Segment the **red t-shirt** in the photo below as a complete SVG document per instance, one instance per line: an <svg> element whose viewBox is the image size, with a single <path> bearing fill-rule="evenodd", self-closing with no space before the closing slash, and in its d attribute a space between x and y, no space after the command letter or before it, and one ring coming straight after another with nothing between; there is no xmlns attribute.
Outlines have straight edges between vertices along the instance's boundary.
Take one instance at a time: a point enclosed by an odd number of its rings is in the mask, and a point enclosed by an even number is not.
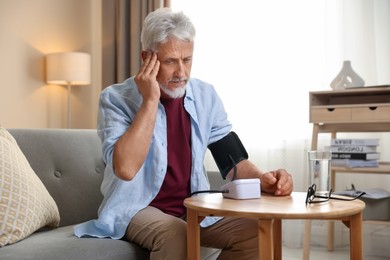
<svg viewBox="0 0 390 260"><path fill-rule="evenodd" d="M191 157L191 132L190 117L184 108L183 98L177 99L160 99L165 109L167 120L168 163L167 172L160 191L150 205L159 209L168 214L179 217L183 216L186 211L182 201L187 197L190 192Z"/></svg>

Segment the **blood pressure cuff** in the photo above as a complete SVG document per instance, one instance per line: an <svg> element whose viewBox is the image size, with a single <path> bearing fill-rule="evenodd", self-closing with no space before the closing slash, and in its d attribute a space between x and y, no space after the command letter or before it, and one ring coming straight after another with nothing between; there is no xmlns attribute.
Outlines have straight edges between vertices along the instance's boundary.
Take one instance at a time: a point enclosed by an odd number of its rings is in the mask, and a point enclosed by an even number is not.
<svg viewBox="0 0 390 260"><path fill-rule="evenodd" d="M211 152L216 163L223 178L226 179L226 176L231 169L237 164L241 161L248 158L248 154L236 133L232 131L227 135L223 138L209 145L208 147Z"/></svg>

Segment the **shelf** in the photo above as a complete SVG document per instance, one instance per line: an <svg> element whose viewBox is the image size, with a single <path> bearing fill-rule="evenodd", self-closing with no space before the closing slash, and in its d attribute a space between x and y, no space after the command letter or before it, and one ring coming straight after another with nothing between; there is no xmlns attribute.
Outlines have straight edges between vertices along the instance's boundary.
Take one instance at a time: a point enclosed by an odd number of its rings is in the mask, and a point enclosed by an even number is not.
<svg viewBox="0 0 390 260"><path fill-rule="evenodd" d="M367 104L390 103L390 86L384 86L382 87L372 87L356 88L340 90L322 91L309 92L309 97L310 107L321 106L348 105L353 105L357 104L361 105L363 104Z"/></svg>
<svg viewBox="0 0 390 260"><path fill-rule="evenodd" d="M384 86L377 86L325 91L319 91L309 92L309 122L313 124L313 132L311 149L315 151L318 147L318 135L322 133L327 133L331 134L332 138L337 138L337 133L376 132L390 132L390 85ZM390 162L380 162L378 167L367 167L355 168L335 166L331 168L331 187L334 191L336 184L336 174L341 173L376 174L390 174ZM328 231L328 250L333 250L333 225L330 223ZM368 219L363 222L368 223L390 225L390 220L370 220Z"/></svg>
<svg viewBox="0 0 390 260"><path fill-rule="evenodd" d="M354 168L346 167L332 166L331 170L340 173L355 173L374 174L390 174L390 162L379 162L379 166L377 167L360 167Z"/></svg>

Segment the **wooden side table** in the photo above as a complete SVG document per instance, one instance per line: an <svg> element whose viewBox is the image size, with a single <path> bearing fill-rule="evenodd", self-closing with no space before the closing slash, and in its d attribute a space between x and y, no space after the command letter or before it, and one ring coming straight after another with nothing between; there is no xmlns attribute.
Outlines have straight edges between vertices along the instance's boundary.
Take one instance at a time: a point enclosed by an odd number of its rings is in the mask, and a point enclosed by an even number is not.
<svg viewBox="0 0 390 260"><path fill-rule="evenodd" d="M297 219L340 220L348 226L350 230L350 259L357 260L363 259L362 254L362 211L366 205L361 200L349 201L332 200L324 203L305 205L306 193L302 192L294 192L289 196L278 197L262 194L261 199L242 200L238 200L223 198L222 194L212 194L196 196L185 199L184 204L187 209L187 241L188 259L192 260L196 260L200 259L200 231L199 222L206 216L219 216L258 219L259 249L259 259L263 260L282 259L282 228L281 221L284 219Z"/></svg>

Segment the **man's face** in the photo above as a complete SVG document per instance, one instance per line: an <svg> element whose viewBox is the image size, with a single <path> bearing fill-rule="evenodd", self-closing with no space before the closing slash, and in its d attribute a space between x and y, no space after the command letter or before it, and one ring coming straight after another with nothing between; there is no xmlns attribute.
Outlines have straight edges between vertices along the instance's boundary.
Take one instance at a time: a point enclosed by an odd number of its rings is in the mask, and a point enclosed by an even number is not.
<svg viewBox="0 0 390 260"><path fill-rule="evenodd" d="M157 57L160 62L160 66L159 71L157 77L157 81L159 82L162 93L161 92L162 97L166 97L177 98L184 96L185 92L185 88L190 76L191 69L192 65L193 47L193 43L185 41L181 41L176 39L170 39L165 43L160 45L157 52Z"/></svg>

